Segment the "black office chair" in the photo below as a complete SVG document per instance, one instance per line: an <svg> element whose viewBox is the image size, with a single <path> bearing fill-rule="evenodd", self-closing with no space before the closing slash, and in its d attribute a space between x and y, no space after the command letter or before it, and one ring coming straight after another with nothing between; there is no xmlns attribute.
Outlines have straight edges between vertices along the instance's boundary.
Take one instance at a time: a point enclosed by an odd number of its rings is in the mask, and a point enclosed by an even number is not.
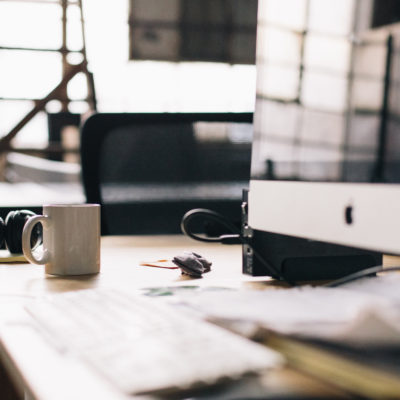
<svg viewBox="0 0 400 400"><path fill-rule="evenodd" d="M180 233L180 220L185 212L196 207L211 208L239 220L242 189L248 185L250 169L250 142L238 143L227 140L207 140L215 128L221 132L240 127L252 131L252 113L176 113L145 114L127 113L104 114L98 113L87 119L81 129L81 151L82 175L87 202L102 204L102 234L149 234Z"/></svg>

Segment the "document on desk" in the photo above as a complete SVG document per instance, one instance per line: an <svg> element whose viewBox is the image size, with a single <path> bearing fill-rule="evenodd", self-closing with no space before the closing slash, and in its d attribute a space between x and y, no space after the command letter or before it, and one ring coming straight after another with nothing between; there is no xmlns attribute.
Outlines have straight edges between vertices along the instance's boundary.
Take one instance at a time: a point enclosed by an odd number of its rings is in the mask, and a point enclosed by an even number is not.
<svg viewBox="0 0 400 400"><path fill-rule="evenodd" d="M358 395L369 398L400 398L400 274L389 274L374 278L370 278L335 288L313 287L309 286L287 289L273 289L261 291L237 290L205 291L191 294L179 293L181 303L195 309L205 317L245 335L256 337L270 347L284 355L289 365Z"/></svg>
<svg viewBox="0 0 400 400"><path fill-rule="evenodd" d="M13 254L8 251L9 250L4 249L0 249L0 263L15 263L28 262L23 254Z"/></svg>
<svg viewBox="0 0 400 400"><path fill-rule="evenodd" d="M369 278L340 287L336 288L313 287L309 286L298 288L257 291L243 290L236 291L206 292L182 297L182 301L202 312L207 318L223 320L250 322L279 333L298 337L327 340L343 344L358 345L400 346L400 274L389 274L373 278Z"/></svg>

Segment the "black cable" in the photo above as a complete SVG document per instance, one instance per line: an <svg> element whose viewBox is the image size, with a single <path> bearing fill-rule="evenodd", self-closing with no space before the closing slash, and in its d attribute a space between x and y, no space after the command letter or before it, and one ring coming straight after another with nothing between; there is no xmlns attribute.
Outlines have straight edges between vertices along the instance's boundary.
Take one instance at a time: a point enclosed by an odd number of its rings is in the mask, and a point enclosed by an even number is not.
<svg viewBox="0 0 400 400"><path fill-rule="evenodd" d="M181 223L181 229L184 234L195 240L210 243L235 244L247 244L252 250L254 255L266 269L269 275L276 279L281 279L289 285L291 286L295 286L295 284L289 280L283 275L271 264L260 255L254 248L248 240L242 236L241 232L231 221L221 214L211 210L198 208L200 209L193 209L187 212L183 217ZM192 232L189 227L190 222L195 218L199 218L201 217L218 222L230 231L232 234L219 236L214 238L198 235Z"/></svg>
<svg viewBox="0 0 400 400"><path fill-rule="evenodd" d="M247 244L252 250L254 255L265 268L268 274L275 279L279 279L291 286L296 286L296 284L287 279L284 275L263 257L257 251L247 239L242 236L241 232L231 221L221 214L211 210L198 208L188 211L183 217L181 223L182 232L194 240L210 243L235 244ZM207 237L196 234L190 230L189 225L194 218L200 218L200 217L217 222L229 230L233 234L228 234L217 237ZM320 286L321 287L336 287L345 284L349 282L379 273L383 273L395 271L400 271L400 266L385 268L381 265L362 270L343 277Z"/></svg>
<svg viewBox="0 0 400 400"><path fill-rule="evenodd" d="M383 273L396 271L400 271L400 266L390 267L385 268L381 265L362 270L357 272L338 279L328 283L321 286L326 287L336 287L353 281L359 279L369 276L372 276L377 273Z"/></svg>
<svg viewBox="0 0 400 400"><path fill-rule="evenodd" d="M199 209L193 209L185 213L182 219L181 224L181 229L183 233L195 240L204 242L213 243L211 242L224 243L225 238L227 239L225 244L240 244L242 243L240 230L228 219L222 215L216 212L211 210L198 208ZM206 237L198 235L192 232L189 228L189 224L194 218L198 218L201 217L217 222L222 225L234 234L232 235L224 235L217 237Z"/></svg>

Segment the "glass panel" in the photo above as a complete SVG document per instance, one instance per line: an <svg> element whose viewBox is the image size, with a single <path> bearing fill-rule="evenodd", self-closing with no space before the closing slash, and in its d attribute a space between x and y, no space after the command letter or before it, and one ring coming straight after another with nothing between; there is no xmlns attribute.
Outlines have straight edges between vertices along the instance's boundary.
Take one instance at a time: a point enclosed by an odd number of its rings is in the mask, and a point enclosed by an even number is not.
<svg viewBox="0 0 400 400"><path fill-rule="evenodd" d="M385 38L378 42L363 42L358 45L354 47L354 74L369 77L377 79L383 79L385 73L386 63L386 42Z"/></svg>
<svg viewBox="0 0 400 400"><path fill-rule="evenodd" d="M235 26L240 27L244 27L251 28L253 31L255 26L255 21L257 17L257 1L239 0L235 0L234 5L231 9L232 15L232 21Z"/></svg>
<svg viewBox="0 0 400 400"><path fill-rule="evenodd" d="M257 48L258 53L257 57L262 60L267 60L270 62L276 63L281 62L295 65L299 65L301 60L302 35L291 31L267 27L263 27L258 30L258 38L259 42Z"/></svg>
<svg viewBox="0 0 400 400"><path fill-rule="evenodd" d="M294 138L298 130L299 118L299 106L296 104L288 104L270 101L261 101L259 117L262 119L261 124L266 127L262 134L280 137L286 139ZM285 115L284 119L281 115Z"/></svg>
<svg viewBox="0 0 400 400"><path fill-rule="evenodd" d="M348 73L350 69L351 44L347 38L340 38L310 34L305 39L304 65L307 67L314 67L344 73Z"/></svg>
<svg viewBox="0 0 400 400"><path fill-rule="evenodd" d="M253 143L253 148L258 150L257 154L252 153L251 167L252 177L274 179L277 177L280 179L291 179L298 174L297 164L295 160L298 158L298 148L291 143L282 143L271 140L265 145L266 142L261 140L256 139Z"/></svg>
<svg viewBox="0 0 400 400"><path fill-rule="evenodd" d="M303 87L302 85L301 99L304 106L320 110L336 112L343 112L347 106L347 99L348 81L346 76L336 76L307 70L304 72Z"/></svg>
<svg viewBox="0 0 400 400"><path fill-rule="evenodd" d="M376 114L364 113L356 113L351 116L349 129L348 146L353 150L357 148L361 149L366 148L377 149L378 147L379 129L381 120L380 115Z"/></svg>
<svg viewBox="0 0 400 400"><path fill-rule="evenodd" d="M228 55L229 47L226 46L226 39L223 32L214 30L195 30L189 29L181 36L181 59L184 60L207 61L218 61L223 62L228 60Z"/></svg>
<svg viewBox="0 0 400 400"><path fill-rule="evenodd" d="M68 97L72 100L78 100L86 98L86 97L88 93L87 86L87 82L86 75L83 73L78 73L69 83L67 87Z"/></svg>
<svg viewBox="0 0 400 400"><path fill-rule="evenodd" d="M311 32L327 33L341 36L348 35L352 32L355 7L355 0L310 0L309 7L309 14L308 27Z"/></svg>
<svg viewBox="0 0 400 400"><path fill-rule="evenodd" d="M15 146L18 146L42 148L46 146L48 142L48 133L47 116L44 112L40 112L23 128L21 130L16 137L13 142Z"/></svg>
<svg viewBox="0 0 400 400"><path fill-rule="evenodd" d="M33 108L33 102L29 101L0 101L0 115L2 116L0 119L0 131L3 136L15 126L22 118L26 114ZM4 118L5 115L8 118Z"/></svg>
<svg viewBox="0 0 400 400"><path fill-rule="evenodd" d="M16 97L41 98L48 94L59 82L61 78L61 56L57 53L48 53L24 51L14 51L2 50L0 53L0 63L2 72L0 75L0 96L5 97Z"/></svg>
<svg viewBox="0 0 400 400"><path fill-rule="evenodd" d="M21 130L13 141L13 145L18 146L25 146L42 147L46 145L48 139L47 118L44 112L40 112ZM0 114L3 118L0 118L0 131L4 137L15 125L21 121L21 120L34 106L33 102L27 101L0 101ZM3 117L7 115L7 119Z"/></svg>
<svg viewBox="0 0 400 400"><path fill-rule="evenodd" d="M130 55L131 59L182 61L203 61L253 64L255 59L255 47L257 8L257 0L185 0L173 1L155 0L131 0L131 17L130 22L131 50ZM162 40L163 36L171 40Z"/></svg>
<svg viewBox="0 0 400 400"><path fill-rule="evenodd" d="M231 37L231 47L230 45L231 62L235 64L244 64L248 63L248 57L249 51L251 54L255 54L256 48L255 50L256 44L253 39L254 35L246 33L233 33Z"/></svg>
<svg viewBox="0 0 400 400"><path fill-rule="evenodd" d="M345 115L341 114L329 113L304 109L302 116L302 124L300 130L300 137L303 142L321 144L334 146L338 148L343 144L345 135L346 123Z"/></svg>
<svg viewBox="0 0 400 400"><path fill-rule="evenodd" d="M257 70L257 94L264 97L271 97L283 100L293 100L298 98L299 80L299 69L281 66L264 65L259 67Z"/></svg>
<svg viewBox="0 0 400 400"><path fill-rule="evenodd" d="M399 162L400 137L400 120L393 120L388 122L388 127L387 142L385 148L387 159L389 161L395 161ZM398 183L398 173L396 180Z"/></svg>
<svg viewBox="0 0 400 400"><path fill-rule="evenodd" d="M225 0L183 0L182 4L183 12L183 22L190 30L190 25L205 29L208 28L214 29L216 28L221 29L226 21L225 12L228 10L225 4Z"/></svg>
<svg viewBox="0 0 400 400"><path fill-rule="evenodd" d="M69 5L67 11L67 45L68 49L73 50L81 50L83 46L82 30L81 23L81 17L79 7L74 5Z"/></svg>
<svg viewBox="0 0 400 400"><path fill-rule="evenodd" d="M383 104L383 96L384 82L366 79L361 79L355 78L353 82L351 95L351 99L352 107L357 110L362 110L379 111Z"/></svg>
<svg viewBox="0 0 400 400"><path fill-rule="evenodd" d="M260 22L262 23L266 22L283 27L300 31L305 29L306 16L307 10L307 0L266 0L259 2L259 8Z"/></svg>
<svg viewBox="0 0 400 400"><path fill-rule="evenodd" d="M56 4L48 4L17 2L0 2L0 44L3 46L45 48L57 49L61 47L61 7Z"/></svg>
<svg viewBox="0 0 400 400"><path fill-rule="evenodd" d="M131 11L132 16L139 21L143 21L152 22L156 21L171 22L177 22L180 16L180 0L132 0Z"/></svg>
<svg viewBox="0 0 400 400"><path fill-rule="evenodd" d="M133 48L132 53L132 58L137 59L147 59L170 60L177 60L180 46L180 38L177 31L171 29L138 27L133 29L132 40L132 44Z"/></svg>
<svg viewBox="0 0 400 400"><path fill-rule="evenodd" d="M309 146L301 146L299 153L299 178L306 180L315 180L337 181L341 175L341 169L342 155L341 151L322 148L316 148Z"/></svg>
<svg viewBox="0 0 400 400"><path fill-rule="evenodd" d="M397 0L374 0L374 5L372 27L377 27L394 23L400 21L400 2Z"/></svg>

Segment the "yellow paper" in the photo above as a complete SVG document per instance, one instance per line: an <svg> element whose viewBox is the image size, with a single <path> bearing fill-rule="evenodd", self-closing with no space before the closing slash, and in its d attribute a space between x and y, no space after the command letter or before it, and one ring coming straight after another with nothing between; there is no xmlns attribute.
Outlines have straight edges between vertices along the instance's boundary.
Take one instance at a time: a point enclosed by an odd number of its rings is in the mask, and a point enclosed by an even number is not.
<svg viewBox="0 0 400 400"><path fill-rule="evenodd" d="M13 254L8 251L8 250L3 249L1 250L0 251L0 263L10 263L14 262L17 263L24 262L28 262L23 254Z"/></svg>

